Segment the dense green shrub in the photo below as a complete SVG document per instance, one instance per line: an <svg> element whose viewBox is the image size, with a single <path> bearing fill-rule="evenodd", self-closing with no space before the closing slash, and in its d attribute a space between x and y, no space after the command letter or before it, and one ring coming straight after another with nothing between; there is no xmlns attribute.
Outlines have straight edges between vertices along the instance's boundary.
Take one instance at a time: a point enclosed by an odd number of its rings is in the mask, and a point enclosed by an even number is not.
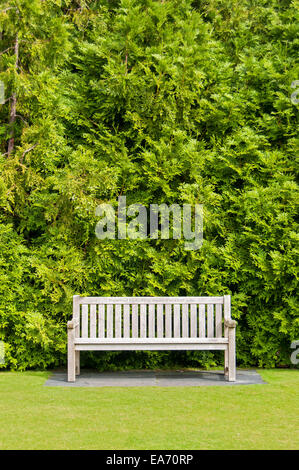
<svg viewBox="0 0 299 470"><path fill-rule="evenodd" d="M70 1L12 0L9 4L19 8L0 12L0 46L3 51L13 46L18 31L20 42L17 68L13 48L0 56L0 80L5 81L7 95L17 92L17 116L13 123L9 121L10 100L0 107L1 160L0 195L0 338L6 343L6 366L20 369L64 365L66 348L66 321L71 315L72 294L105 295L215 295L232 294L233 317L238 320L237 339L237 364L263 366L290 365L290 342L299 338L297 285L298 275L298 193L295 158L298 147L297 124L298 106L291 101L291 83L299 77L296 61L298 45L298 3L285 0L174 0ZM95 208L102 202L117 203L118 195L127 195L127 205L134 203L199 203L204 205L204 243L199 251L185 251L183 240L98 240L95 235ZM173 364L202 365L221 363L222 355L203 352L175 353L140 352L87 354L83 358L85 364L101 367L159 367ZM14 129L14 150L7 155L8 144Z"/></svg>

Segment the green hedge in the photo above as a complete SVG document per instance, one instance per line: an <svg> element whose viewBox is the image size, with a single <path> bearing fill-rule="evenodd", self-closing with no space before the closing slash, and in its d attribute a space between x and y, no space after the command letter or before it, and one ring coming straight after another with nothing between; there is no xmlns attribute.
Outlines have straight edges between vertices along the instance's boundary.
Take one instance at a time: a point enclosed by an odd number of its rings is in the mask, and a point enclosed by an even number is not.
<svg viewBox="0 0 299 470"><path fill-rule="evenodd" d="M11 49L0 56L0 79L5 82L7 94L17 91L17 120L9 124L9 101L0 107L1 158L0 197L0 335L6 346L6 366L17 369L53 367L66 363L66 322L71 316L73 294L122 296L135 295L232 295L233 318L237 319L237 361L242 366L290 366L290 341L299 339L298 290L298 192L295 157L298 146L297 128L298 106L291 101L291 83L299 77L297 60L298 44L298 15L295 2L283 0L220 0L200 1L182 0L62 1L20 0L17 9L0 13L1 51L12 47L17 30L20 38L19 67L14 68L15 58ZM97 205L104 202L116 203L119 195L127 195L127 203L204 204L204 241L201 250L185 251L183 240L98 240L95 235ZM176 365L205 366L224 363L219 353L193 352L183 353L137 352L121 353L82 354L83 364L100 368L158 367ZM5 154L13 126L16 145L11 155Z"/></svg>

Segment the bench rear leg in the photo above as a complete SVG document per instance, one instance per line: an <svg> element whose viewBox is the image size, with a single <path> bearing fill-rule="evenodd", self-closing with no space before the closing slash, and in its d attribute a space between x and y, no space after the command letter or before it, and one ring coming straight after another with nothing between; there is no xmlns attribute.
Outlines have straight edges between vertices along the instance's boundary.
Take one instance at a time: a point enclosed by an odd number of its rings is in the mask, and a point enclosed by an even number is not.
<svg viewBox="0 0 299 470"><path fill-rule="evenodd" d="M225 349L224 354L224 375L226 379L228 375L228 349L229 348Z"/></svg>
<svg viewBox="0 0 299 470"><path fill-rule="evenodd" d="M74 329L69 327L68 332L68 382L75 382L76 355L75 355L74 334Z"/></svg>
<svg viewBox="0 0 299 470"><path fill-rule="evenodd" d="M80 375L80 351L75 351L75 373L76 375Z"/></svg>

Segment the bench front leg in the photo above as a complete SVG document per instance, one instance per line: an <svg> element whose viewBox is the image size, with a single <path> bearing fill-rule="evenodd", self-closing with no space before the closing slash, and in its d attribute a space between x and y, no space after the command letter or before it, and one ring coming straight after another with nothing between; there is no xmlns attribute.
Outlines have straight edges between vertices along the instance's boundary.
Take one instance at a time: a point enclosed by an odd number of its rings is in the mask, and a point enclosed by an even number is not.
<svg viewBox="0 0 299 470"><path fill-rule="evenodd" d="M68 356L67 364L68 374L68 382L75 382L76 363L75 350L75 328L74 324L71 320L67 325L68 331L68 346L67 350Z"/></svg>
<svg viewBox="0 0 299 470"><path fill-rule="evenodd" d="M225 363L225 367L228 367L228 381L235 381L236 379L236 364L235 341L235 334L237 322L235 320L227 319L225 320L224 321L224 325L226 329L227 327L228 333L228 348L227 352L225 351L226 355L226 359L227 365Z"/></svg>
<svg viewBox="0 0 299 470"><path fill-rule="evenodd" d="M228 344L224 352L224 374L226 378L228 375L228 368L229 364L228 357L229 357L228 352ZM224 329L224 334L225 338L228 338L228 329L226 326Z"/></svg>

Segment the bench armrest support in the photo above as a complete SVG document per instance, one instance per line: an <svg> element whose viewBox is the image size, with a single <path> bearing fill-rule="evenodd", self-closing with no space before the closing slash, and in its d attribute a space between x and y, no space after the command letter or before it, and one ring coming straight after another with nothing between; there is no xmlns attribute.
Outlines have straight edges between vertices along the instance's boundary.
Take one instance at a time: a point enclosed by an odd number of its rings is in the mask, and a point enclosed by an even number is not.
<svg viewBox="0 0 299 470"><path fill-rule="evenodd" d="M235 328L237 326L237 322L235 320L229 319L224 319L224 326L230 328Z"/></svg>

